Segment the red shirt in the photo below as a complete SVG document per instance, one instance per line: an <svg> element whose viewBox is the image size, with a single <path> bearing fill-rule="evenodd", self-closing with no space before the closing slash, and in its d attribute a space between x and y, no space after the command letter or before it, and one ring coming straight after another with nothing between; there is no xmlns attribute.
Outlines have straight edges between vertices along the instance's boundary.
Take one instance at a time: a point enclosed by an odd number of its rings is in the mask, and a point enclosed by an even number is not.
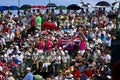
<svg viewBox="0 0 120 80"><path fill-rule="evenodd" d="M3 71L1 71L0 74L5 75L5 72Z"/></svg>
<svg viewBox="0 0 120 80"><path fill-rule="evenodd" d="M3 27L2 33L9 32L10 28L9 30L9 27L5 27L4 29Z"/></svg>
<svg viewBox="0 0 120 80"><path fill-rule="evenodd" d="M73 78L76 78L80 77L80 71L79 70L75 70L70 73L75 77Z"/></svg>
<svg viewBox="0 0 120 80"><path fill-rule="evenodd" d="M93 76L92 75L92 70L88 70L84 72L86 73L85 74L89 77Z"/></svg>
<svg viewBox="0 0 120 80"><path fill-rule="evenodd" d="M36 18L32 17L30 23L31 27L34 26L35 26L35 19Z"/></svg>
<svg viewBox="0 0 120 80"><path fill-rule="evenodd" d="M0 61L0 66L3 67L4 67L4 63Z"/></svg>
<svg viewBox="0 0 120 80"><path fill-rule="evenodd" d="M12 63L11 61L10 66L15 66L16 67L17 66L13 61Z"/></svg>

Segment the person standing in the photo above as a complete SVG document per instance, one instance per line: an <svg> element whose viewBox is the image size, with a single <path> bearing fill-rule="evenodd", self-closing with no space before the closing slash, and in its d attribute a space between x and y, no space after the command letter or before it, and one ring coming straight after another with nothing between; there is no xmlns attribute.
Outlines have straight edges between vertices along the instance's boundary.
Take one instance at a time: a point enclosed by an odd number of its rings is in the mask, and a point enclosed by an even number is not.
<svg viewBox="0 0 120 80"><path fill-rule="evenodd" d="M33 80L33 74L31 72L31 68L29 67L26 68L27 73L23 79L24 80Z"/></svg>
<svg viewBox="0 0 120 80"><path fill-rule="evenodd" d="M30 27L28 31L29 31L29 33L33 32L31 33L35 34L36 27L35 26L35 19L34 15L30 15Z"/></svg>
<svg viewBox="0 0 120 80"><path fill-rule="evenodd" d="M37 28L41 31L41 27L42 19L39 13L38 14L37 12L36 17L35 19Z"/></svg>

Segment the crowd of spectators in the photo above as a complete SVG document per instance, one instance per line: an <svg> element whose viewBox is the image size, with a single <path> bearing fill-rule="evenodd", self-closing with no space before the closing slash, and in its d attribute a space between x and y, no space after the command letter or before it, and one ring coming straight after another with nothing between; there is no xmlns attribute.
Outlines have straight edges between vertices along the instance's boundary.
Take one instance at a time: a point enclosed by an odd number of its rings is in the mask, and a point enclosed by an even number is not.
<svg viewBox="0 0 120 80"><path fill-rule="evenodd" d="M116 22L114 18L109 18L106 16L110 13L113 14L116 12L113 10L108 11L110 12L103 11L102 8L97 9L99 10L90 11L87 9L84 11L73 11L69 10L65 12L61 10L60 10L59 14L56 14L54 9L51 10L51 11L47 9L45 13L41 13L40 9L34 10L29 10L24 12L24 14L19 13L19 15L13 15L12 12L5 13L3 12L0 13L0 76L5 79L0 79L3 80L29 80L25 78L31 78L30 80L34 80L32 79L38 77L42 80L46 79L47 80L109 80L111 77L110 60L111 62L111 41L114 37L114 31L116 28L115 22L116 24ZM54 29L49 29L40 25L45 22L49 22L53 23L58 27ZM43 72L47 74L47 73L51 73L52 74L48 74L46 78L41 74L39 74ZM26 75L26 69L29 74ZM41 80L39 79L34 79L37 80Z"/></svg>

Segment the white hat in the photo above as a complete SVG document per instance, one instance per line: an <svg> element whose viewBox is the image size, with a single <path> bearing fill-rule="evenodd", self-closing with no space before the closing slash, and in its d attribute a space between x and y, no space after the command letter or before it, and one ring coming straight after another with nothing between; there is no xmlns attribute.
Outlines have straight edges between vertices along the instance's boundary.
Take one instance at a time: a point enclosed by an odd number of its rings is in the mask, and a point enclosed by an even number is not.
<svg viewBox="0 0 120 80"><path fill-rule="evenodd" d="M2 54L1 57L4 57Z"/></svg>
<svg viewBox="0 0 120 80"><path fill-rule="evenodd" d="M86 49L91 51L93 50L89 47Z"/></svg>
<svg viewBox="0 0 120 80"><path fill-rule="evenodd" d="M88 26L90 26L90 23L87 23Z"/></svg>
<svg viewBox="0 0 120 80"><path fill-rule="evenodd" d="M39 35L38 32L35 36L36 37L40 36Z"/></svg>
<svg viewBox="0 0 120 80"><path fill-rule="evenodd" d="M67 36L67 34L64 34L64 36Z"/></svg>
<svg viewBox="0 0 120 80"><path fill-rule="evenodd" d="M27 38L26 40L29 41L31 40Z"/></svg>
<svg viewBox="0 0 120 80"><path fill-rule="evenodd" d="M85 31L88 33L88 30Z"/></svg>
<svg viewBox="0 0 120 80"><path fill-rule="evenodd" d="M109 75L107 75L107 78L111 79L112 77Z"/></svg>
<svg viewBox="0 0 120 80"><path fill-rule="evenodd" d="M32 35L28 34L29 37Z"/></svg>
<svg viewBox="0 0 120 80"><path fill-rule="evenodd" d="M27 67L26 70L31 71L31 68L29 67Z"/></svg>
<svg viewBox="0 0 120 80"><path fill-rule="evenodd" d="M7 50L6 46L4 49L5 50Z"/></svg>
<svg viewBox="0 0 120 80"><path fill-rule="evenodd" d="M65 53L68 53L67 49L66 51L65 49Z"/></svg>
<svg viewBox="0 0 120 80"><path fill-rule="evenodd" d="M81 53L79 50L78 53Z"/></svg>
<svg viewBox="0 0 120 80"><path fill-rule="evenodd" d="M96 41L95 37L93 40L94 41Z"/></svg>
<svg viewBox="0 0 120 80"><path fill-rule="evenodd" d="M59 47L60 51L62 48L63 47Z"/></svg>
<svg viewBox="0 0 120 80"><path fill-rule="evenodd" d="M13 56L13 58L17 56L13 55L12 58Z"/></svg>
<svg viewBox="0 0 120 80"><path fill-rule="evenodd" d="M9 46L14 46L12 44Z"/></svg>
<svg viewBox="0 0 120 80"><path fill-rule="evenodd" d="M67 20L65 20L65 22L70 22Z"/></svg>
<svg viewBox="0 0 120 80"><path fill-rule="evenodd" d="M4 73L7 74L8 74L8 72Z"/></svg>
<svg viewBox="0 0 120 80"><path fill-rule="evenodd" d="M111 35L109 33L107 37L111 37Z"/></svg>
<svg viewBox="0 0 120 80"><path fill-rule="evenodd" d="M35 50L38 50L38 48L35 48Z"/></svg>

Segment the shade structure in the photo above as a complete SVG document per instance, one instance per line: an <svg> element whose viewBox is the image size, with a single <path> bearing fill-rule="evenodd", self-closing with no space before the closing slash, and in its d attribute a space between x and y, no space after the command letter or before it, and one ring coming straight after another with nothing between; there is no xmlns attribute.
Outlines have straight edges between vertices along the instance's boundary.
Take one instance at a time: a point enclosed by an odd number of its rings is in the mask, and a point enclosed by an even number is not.
<svg viewBox="0 0 120 80"><path fill-rule="evenodd" d="M67 7L63 5L59 5L61 6L57 6L56 9L60 10L64 10L68 8Z"/></svg>
<svg viewBox="0 0 120 80"><path fill-rule="evenodd" d="M46 6L42 5L34 5L30 7L33 8L37 8L42 9L46 9Z"/></svg>
<svg viewBox="0 0 120 80"><path fill-rule="evenodd" d="M43 22L41 26L51 30L52 29L56 29L57 27L54 23L50 22L44 22L44 24Z"/></svg>
<svg viewBox="0 0 120 80"><path fill-rule="evenodd" d="M46 6L40 5L37 7L41 9L46 9Z"/></svg>
<svg viewBox="0 0 120 80"><path fill-rule="evenodd" d="M92 8L92 5L90 3L82 2L78 5L82 8Z"/></svg>
<svg viewBox="0 0 120 80"><path fill-rule="evenodd" d="M8 6L7 9L10 10L17 10L20 9L16 6Z"/></svg>
<svg viewBox="0 0 120 80"><path fill-rule="evenodd" d="M0 6L0 11L8 10L6 9L9 7L5 6Z"/></svg>
<svg viewBox="0 0 120 80"><path fill-rule="evenodd" d="M76 4L69 4L71 5L67 6L67 9L70 10L77 10L81 9L80 6L79 6Z"/></svg>
<svg viewBox="0 0 120 80"><path fill-rule="evenodd" d="M46 6L47 8L52 7L56 7L58 6L54 3L48 3Z"/></svg>
<svg viewBox="0 0 120 80"><path fill-rule="evenodd" d="M117 1L113 2L111 5L113 6L117 3L119 2Z"/></svg>
<svg viewBox="0 0 120 80"><path fill-rule="evenodd" d="M31 5L27 4L25 4L21 6L20 9L25 10L32 8L31 7Z"/></svg>
<svg viewBox="0 0 120 80"><path fill-rule="evenodd" d="M30 7L32 8L38 8L38 6L34 5L32 6Z"/></svg>
<svg viewBox="0 0 120 80"><path fill-rule="evenodd" d="M106 1L101 1L97 3L96 6L101 6L104 7L102 6L106 7L110 7L111 6L110 3L109 3Z"/></svg>
<svg viewBox="0 0 120 80"><path fill-rule="evenodd" d="M116 3L112 6L115 8L120 8L120 1L119 1L115 2Z"/></svg>

